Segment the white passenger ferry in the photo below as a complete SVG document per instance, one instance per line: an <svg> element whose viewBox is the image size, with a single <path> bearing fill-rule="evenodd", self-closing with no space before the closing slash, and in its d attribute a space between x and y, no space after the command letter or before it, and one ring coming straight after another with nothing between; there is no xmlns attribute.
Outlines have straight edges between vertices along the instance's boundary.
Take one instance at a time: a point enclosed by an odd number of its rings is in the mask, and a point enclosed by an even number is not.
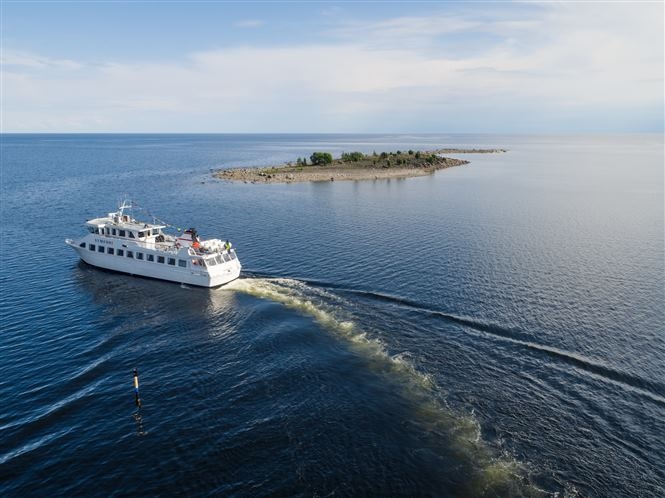
<svg viewBox="0 0 665 498"><path fill-rule="evenodd" d="M218 239L201 240L194 229L189 229L175 237L162 231L169 225L140 222L125 212L133 206L124 201L118 211L86 222L89 233L79 239L66 239L66 243L76 251L84 262L97 267L120 272L204 287L219 287L239 277L241 266L235 251L229 242Z"/></svg>

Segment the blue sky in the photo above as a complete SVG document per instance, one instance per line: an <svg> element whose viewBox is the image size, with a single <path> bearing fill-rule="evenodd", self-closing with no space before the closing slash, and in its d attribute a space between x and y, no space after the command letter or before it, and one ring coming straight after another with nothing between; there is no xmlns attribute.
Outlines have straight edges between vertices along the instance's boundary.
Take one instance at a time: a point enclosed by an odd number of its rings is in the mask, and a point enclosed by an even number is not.
<svg viewBox="0 0 665 498"><path fill-rule="evenodd" d="M483 2L58 2L2 1L2 132L479 132L496 133L663 132L663 83L663 2L559 2L537 3Z"/></svg>

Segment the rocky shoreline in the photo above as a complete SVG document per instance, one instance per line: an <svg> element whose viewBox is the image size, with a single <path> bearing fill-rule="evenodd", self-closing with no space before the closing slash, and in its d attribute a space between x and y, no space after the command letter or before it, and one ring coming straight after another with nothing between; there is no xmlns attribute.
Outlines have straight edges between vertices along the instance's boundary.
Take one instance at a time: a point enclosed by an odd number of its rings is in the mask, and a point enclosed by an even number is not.
<svg viewBox="0 0 665 498"><path fill-rule="evenodd" d="M447 154L445 153L453 154L451 153L460 154L458 153L464 154L468 153L485 154L503 153L507 152L507 149L478 149L448 148L440 148L442 149L437 149L430 152L436 154Z"/></svg>
<svg viewBox="0 0 665 498"><path fill-rule="evenodd" d="M299 158L296 164L290 163L275 167L249 168L230 168L219 170L213 173L215 178L228 181L269 184L278 183L318 182L361 180L396 179L429 175L439 170L470 163L466 160L440 156L444 153L494 153L507 152L503 149L440 149L426 152L414 151L366 155L359 153L343 154L342 159L329 159L330 163L318 165L308 165Z"/></svg>

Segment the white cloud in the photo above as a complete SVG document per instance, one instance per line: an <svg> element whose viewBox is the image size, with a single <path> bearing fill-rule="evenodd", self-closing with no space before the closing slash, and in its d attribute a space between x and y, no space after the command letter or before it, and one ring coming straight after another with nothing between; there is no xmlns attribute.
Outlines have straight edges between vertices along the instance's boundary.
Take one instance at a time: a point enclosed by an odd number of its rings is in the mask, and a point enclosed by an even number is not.
<svg viewBox="0 0 665 498"><path fill-rule="evenodd" d="M350 40L363 39L373 45L381 43L393 46L403 46L405 41L429 41L431 37L466 31L480 27L481 23L477 21L457 16L441 16L437 17L401 17L369 23L357 21L351 21L330 30L328 34Z"/></svg>
<svg viewBox="0 0 665 498"><path fill-rule="evenodd" d="M36 69L44 69L51 68L68 70L79 69L83 66L73 60L65 59L55 59L26 52L16 52L9 50L3 48L2 54L0 57L0 65L4 68L7 66L12 66Z"/></svg>
<svg viewBox="0 0 665 498"><path fill-rule="evenodd" d="M585 116L624 116L627 110L659 109L662 117L663 95L663 32L657 14L662 18L662 5L643 4L635 8L614 4L594 5L563 4L541 9L538 19L504 19L494 22L462 17L405 17L378 22L363 28L356 23L347 23L328 34L335 38L325 42L283 47L242 46L196 52L183 59L167 62L117 62L93 65L18 53L4 54L2 71L4 80L3 117L5 131L59 130L64 131L408 131L426 123L440 127L429 131L460 131L459 122L481 131L488 115L509 128L520 129L518 119L531 123L538 114L560 116L561 124ZM443 35L446 41L474 44L465 56L437 44ZM491 40L477 41L477 33L486 33Z"/></svg>

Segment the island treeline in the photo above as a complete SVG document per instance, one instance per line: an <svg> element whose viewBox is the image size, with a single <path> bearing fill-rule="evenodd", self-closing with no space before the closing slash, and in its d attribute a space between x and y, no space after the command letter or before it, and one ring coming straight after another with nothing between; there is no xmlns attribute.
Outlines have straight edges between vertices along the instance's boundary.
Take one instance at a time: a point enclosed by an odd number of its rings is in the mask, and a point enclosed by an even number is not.
<svg viewBox="0 0 665 498"><path fill-rule="evenodd" d="M342 152L340 159L334 159L331 153L327 152L313 152L309 159L309 164L306 157L301 158L299 156L295 162L295 167L309 166L344 165L351 163L356 163L355 166L360 167L377 167L388 168L394 166L406 166L417 167L434 164L440 157L434 152L424 154L419 151L409 150L405 152L398 150L395 152L382 152L379 154L375 151L371 154L365 154L359 151L351 152ZM293 162L289 162L286 166L293 166Z"/></svg>

